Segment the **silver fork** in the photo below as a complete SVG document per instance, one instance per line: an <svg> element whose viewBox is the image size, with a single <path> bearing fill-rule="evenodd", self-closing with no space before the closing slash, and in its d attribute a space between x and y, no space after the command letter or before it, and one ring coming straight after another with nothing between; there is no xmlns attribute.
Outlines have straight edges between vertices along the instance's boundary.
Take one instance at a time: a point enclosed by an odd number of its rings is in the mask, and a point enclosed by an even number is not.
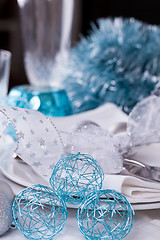
<svg viewBox="0 0 160 240"><path fill-rule="evenodd" d="M151 166L147 164L145 164L135 159L133 159L125 154L123 160L123 165L124 169L122 170L121 174L127 174L140 178L140 179L155 182L160 182L160 167ZM127 123L125 122L120 122L114 125L115 126L110 127L109 131L113 133L114 135L120 133L125 132L127 128Z"/></svg>
<svg viewBox="0 0 160 240"><path fill-rule="evenodd" d="M146 164L145 164L133 159L124 158L123 166L124 166L125 170L124 170L123 169L122 174L126 172L125 171L126 170L130 175L135 176L143 180L158 182L160 182L160 167L156 167L150 166Z"/></svg>

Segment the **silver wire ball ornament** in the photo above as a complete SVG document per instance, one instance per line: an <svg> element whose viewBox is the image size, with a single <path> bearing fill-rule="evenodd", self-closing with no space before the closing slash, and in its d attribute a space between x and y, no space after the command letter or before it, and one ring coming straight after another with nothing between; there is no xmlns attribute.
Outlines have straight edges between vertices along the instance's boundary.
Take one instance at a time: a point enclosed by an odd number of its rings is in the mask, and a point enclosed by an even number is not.
<svg viewBox="0 0 160 240"><path fill-rule="evenodd" d="M12 215L12 204L11 202L4 194L0 193L0 236L4 234L6 232L7 232L11 225L13 220Z"/></svg>

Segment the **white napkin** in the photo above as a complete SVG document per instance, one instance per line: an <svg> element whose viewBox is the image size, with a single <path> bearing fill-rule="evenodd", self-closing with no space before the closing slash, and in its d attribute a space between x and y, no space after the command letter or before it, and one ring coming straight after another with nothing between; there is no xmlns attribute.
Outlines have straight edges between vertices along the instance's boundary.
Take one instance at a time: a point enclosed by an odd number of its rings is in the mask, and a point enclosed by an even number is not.
<svg viewBox="0 0 160 240"><path fill-rule="evenodd" d="M57 128L58 129L62 131L67 131L72 132L72 131L78 123L82 122L80 121L88 120L92 121L98 124L103 128L107 130L111 128L114 125L119 122L127 122L128 118L128 116L123 112L115 105L111 103L107 103L95 109L81 113L74 115L73 115L66 117L54 117L52 118Z"/></svg>
<svg viewBox="0 0 160 240"><path fill-rule="evenodd" d="M116 175L105 175L105 178L103 184L103 188L105 189L109 188L110 189L114 189L120 192L126 196L129 202L133 205L134 209L149 209L160 208L160 183L151 182L142 180L132 176Z"/></svg>

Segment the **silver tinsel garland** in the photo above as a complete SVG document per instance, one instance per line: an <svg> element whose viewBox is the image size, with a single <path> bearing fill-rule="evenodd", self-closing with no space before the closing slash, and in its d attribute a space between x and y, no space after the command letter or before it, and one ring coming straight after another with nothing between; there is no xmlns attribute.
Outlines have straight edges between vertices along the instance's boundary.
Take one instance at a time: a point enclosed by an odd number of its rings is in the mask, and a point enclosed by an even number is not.
<svg viewBox="0 0 160 240"><path fill-rule="evenodd" d="M126 113L130 112L135 104L144 98L150 95L154 90L159 88L160 82L160 27L148 25L134 19L129 19L115 18L114 20L110 19L102 19L98 20L98 28L96 25L92 25L92 31L88 38L82 38L81 42L74 48L70 51L67 67L62 82L64 87L67 91L69 97L73 105L74 113L83 111L94 108L106 102L113 102L122 108Z"/></svg>

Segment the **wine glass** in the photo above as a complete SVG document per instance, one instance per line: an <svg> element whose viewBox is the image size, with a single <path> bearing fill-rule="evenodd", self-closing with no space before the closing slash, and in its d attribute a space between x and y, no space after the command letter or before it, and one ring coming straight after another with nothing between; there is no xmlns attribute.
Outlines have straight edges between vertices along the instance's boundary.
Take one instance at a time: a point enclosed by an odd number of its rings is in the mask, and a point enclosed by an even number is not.
<svg viewBox="0 0 160 240"><path fill-rule="evenodd" d="M74 0L17 0L19 5L21 21L23 41L24 45L24 59L25 69L30 83L36 86L55 86L59 85L59 76L61 72L64 59L70 46L71 40L71 34L73 14Z"/></svg>
<svg viewBox="0 0 160 240"><path fill-rule="evenodd" d="M66 57L71 44L71 37L73 17L74 0L17 0L19 6L22 31L23 42L24 46L24 63L25 69L29 82L32 86L25 86L17 89L22 91L21 97L25 94L36 96L37 101L36 105L43 101L39 96L45 96L46 105L48 109L42 112L47 112L50 107L54 113L53 108L55 105L55 98L57 101L57 96L62 99L59 93L62 93L62 91L58 91L62 88L60 81L61 75L63 71ZM63 102L58 100L57 102L62 105L57 108L63 108L70 102L68 101ZM64 99L66 99L67 95L65 89L63 89ZM42 107L37 107L37 109L42 109ZM30 101L34 100L29 98L29 102ZM48 96L48 101L46 97L46 96ZM71 111L68 112L71 114ZM49 99L53 99L52 101Z"/></svg>

